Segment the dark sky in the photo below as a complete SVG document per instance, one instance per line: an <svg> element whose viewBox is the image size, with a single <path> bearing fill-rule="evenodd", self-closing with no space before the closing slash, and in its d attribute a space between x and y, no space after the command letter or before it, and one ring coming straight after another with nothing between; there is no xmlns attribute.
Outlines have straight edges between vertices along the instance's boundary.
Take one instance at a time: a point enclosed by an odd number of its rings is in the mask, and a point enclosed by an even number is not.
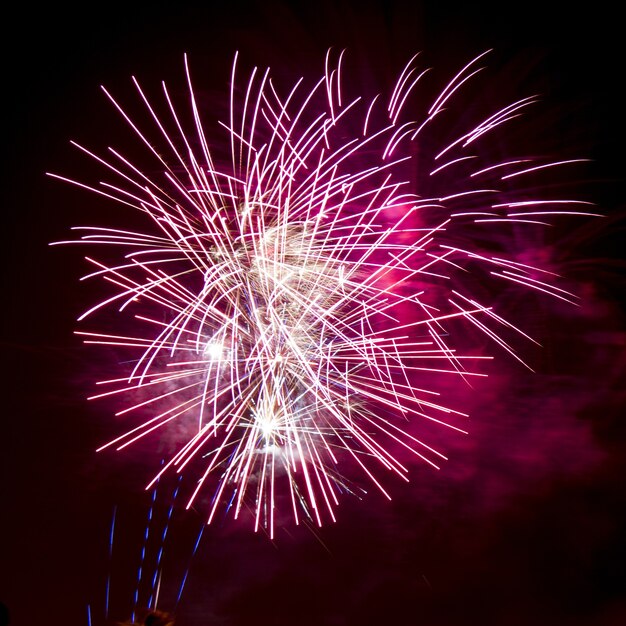
<svg viewBox="0 0 626 626"><path fill-rule="evenodd" d="M208 3L202 8L174 2L145 7L96 4L75 8L18 6L3 27L3 274L1 459L0 594L16 626L40 624L86 625L88 603L93 607L94 624L104 624L103 601L107 576L111 572L111 617L121 620L129 617L149 500L142 487L149 474L141 451L117 457L94 454L95 448L111 434L108 408L84 401L104 366L73 335L75 319L95 297L93 288L77 284L84 268L77 250L48 248L48 242L65 238L71 226L107 217L107 205L45 178L44 171L81 172L80 159L68 148L68 139L112 141L119 129L98 85L122 92L133 73L145 81L180 80L186 51L211 103L225 95L233 51L260 65L269 64L288 78L320 69L328 46L346 47L358 62L359 80L368 90L388 86L412 53L419 51L446 78L479 52L493 47L494 78L508 94L523 96L540 90L555 135L565 151L594 159L579 189L608 216L597 222L571 225L559 240L560 260L586 302L579 314L557 307L540 315L544 351L532 354L536 375L510 364L493 370L488 381L463 400L474 418L469 438L447 441L450 460L439 473L415 465L410 485L391 483L392 503L374 494L362 500L346 498L339 507L339 521L320 530L280 528L274 542L227 520L206 530L177 613L180 625L400 625L615 626L626 623L626 359L623 147L626 135L621 92L624 60L622 22L607 2L586 3L584 12L567 3L464 3L462 9L445 2L233 2ZM175 510L163 558L162 607L171 610L202 517ZM161 534L172 487L169 483L158 493L154 533ZM117 532L112 561L107 555L109 523L117 505Z"/></svg>

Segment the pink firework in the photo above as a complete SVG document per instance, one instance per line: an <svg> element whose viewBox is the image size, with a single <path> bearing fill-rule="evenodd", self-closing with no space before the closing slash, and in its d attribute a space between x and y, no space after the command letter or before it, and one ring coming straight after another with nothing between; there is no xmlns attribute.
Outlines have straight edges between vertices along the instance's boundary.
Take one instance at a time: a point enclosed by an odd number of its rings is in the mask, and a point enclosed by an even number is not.
<svg viewBox="0 0 626 626"><path fill-rule="evenodd" d="M229 120L219 122L215 143L209 136L194 94L189 68L185 59L189 99L177 105L163 84L162 113L133 78L149 130L144 130L105 89L106 94L158 167L140 168L114 148L105 157L73 144L105 169L111 180L93 187L56 175L140 213L143 224L139 229L79 227L81 243L114 249L117 260L86 258L95 269L88 275L114 286L114 293L81 315L80 321L112 307L133 320L133 331L80 331L86 342L119 347L131 354L132 370L114 380L104 380L95 398L122 396L126 401L119 413L129 419L129 429L102 447L122 449L143 438L156 437L173 426L186 437L151 481L170 471L191 473L197 483L187 502L189 507L206 488L213 496L207 512L211 522L219 508L253 513L255 528L266 527L273 536L276 519L286 511L296 520L333 521L341 492L350 491L354 470L388 497L380 475L390 471L407 480L408 468L401 461L403 449L435 467L445 457L419 436L423 420L463 433L464 414L449 407L429 382L434 374L457 377L460 384L481 374L475 362L489 356L460 353L454 334L477 330L519 360L510 337L530 338L471 291L484 277L506 286L520 285L575 304L576 297L559 286L557 276L492 243L506 229L543 226L555 214L591 215L581 200L533 196L533 188L514 187L544 170L578 162L536 160L522 155L487 163L475 149L537 102L535 97L523 98L486 115L482 121L454 137L433 154L428 172L433 181L454 174L455 187L434 197L421 197L410 182L417 168L418 144L480 68L483 54L464 66L417 121L407 114L425 74L412 58L388 98L348 97L343 87L342 53L334 63L329 52L321 79L308 89L301 80L283 94L266 71L253 70L247 80L240 80L236 56L232 71Z"/></svg>

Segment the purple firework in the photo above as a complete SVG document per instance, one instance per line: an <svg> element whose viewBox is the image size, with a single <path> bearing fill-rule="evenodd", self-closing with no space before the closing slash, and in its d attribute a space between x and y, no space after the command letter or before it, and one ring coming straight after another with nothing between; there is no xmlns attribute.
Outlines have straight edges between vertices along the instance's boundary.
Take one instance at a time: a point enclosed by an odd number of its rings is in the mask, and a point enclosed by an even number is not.
<svg viewBox="0 0 626 626"><path fill-rule="evenodd" d="M80 330L86 342L127 349L133 366L117 379L101 381L96 398L120 396L126 400L118 415L128 416L129 429L102 447L121 449L175 427L179 445L148 486L167 471L188 472L197 483L186 504L190 507L206 487L214 494L208 509L209 522L220 508L252 512L256 529L265 526L271 535L283 509L296 521L334 519L341 492L356 490L350 477L357 472L389 498L380 476L388 470L407 480L403 449L436 468L444 456L419 435L424 420L463 433L465 414L451 408L432 383L433 376L457 377L459 384L480 375L478 360L492 357L463 349L458 337L476 329L517 359L512 336L529 337L472 290L484 277L503 286L520 285L575 304L576 297L561 287L555 274L492 242L506 229L543 226L555 214L591 215L585 201L539 196L522 183L541 171L581 160L548 161L522 155L489 162L478 151L479 145L524 113L537 99L528 96L493 111L431 153L428 177L448 191L424 197L411 181L425 160L416 148L481 66L485 52L463 67L417 120L409 114L424 75L415 57L406 65L389 97L351 97L343 87L343 53L335 59L329 51L321 79L307 87L303 78L283 93L268 72L255 69L242 81L236 56L232 70L229 119L219 122L215 139L206 131L185 60L189 100L177 105L164 84L160 106L132 79L147 114L144 130L108 92L104 91L143 145L153 165L141 168L112 147L106 157L73 144L103 167L110 178L95 187L54 175L140 213L141 228L79 227L80 243L114 249L116 257L86 258L94 269L86 278L104 279L115 291L78 318L97 317L109 308L120 309L125 331ZM454 189L447 185L446 177L454 176Z"/></svg>

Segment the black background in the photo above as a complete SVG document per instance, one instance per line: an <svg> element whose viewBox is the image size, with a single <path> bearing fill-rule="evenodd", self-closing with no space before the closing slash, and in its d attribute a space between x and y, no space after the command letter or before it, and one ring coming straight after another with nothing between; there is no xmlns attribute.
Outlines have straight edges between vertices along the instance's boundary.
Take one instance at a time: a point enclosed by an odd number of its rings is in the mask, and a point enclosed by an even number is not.
<svg viewBox="0 0 626 626"><path fill-rule="evenodd" d="M269 64L290 79L302 73L319 74L327 47L348 48L368 89L389 85L411 54L421 50L440 77L448 77L472 57L490 47L501 86L520 97L541 90L565 151L593 158L582 186L607 217L564 238L568 267L588 302L585 314L562 323L551 317L546 323L546 350L536 361L536 377L515 369L495 373L493 386L478 387L471 443L460 445L440 474L416 467L410 488L396 484L391 505L378 496L342 503L337 524L315 530L279 530L275 543L227 521L207 529L178 612L180 624L265 624L584 625L615 626L626 623L626 430L624 426L624 177L623 36L620 18L607 2L586 3L582 10L569 3L467 3L458 8L446 2L234 2L205 3L200 7L168 2L150 6L95 4L80 7L16 5L3 23L2 226L2 344L0 599L10 608L12 624L87 624L87 603L93 606L94 625L104 623L103 597L107 573L113 571L111 618L128 619L147 505L142 458L102 456L92 452L107 434L107 409L84 402L101 370L73 333L76 318L93 299L89 288L77 284L84 267L76 250L48 248L48 242L65 238L71 226L121 215L94 199L44 177L44 171L80 172L79 158L68 148L67 139L124 142L125 135L97 86L123 93L134 73L144 82L182 79L182 53L189 53L196 82L207 88L209 102L225 96L233 51L261 66ZM201 522L201 516L176 512L168 556L171 575L163 579L162 608L173 608L172 598ZM107 553L109 522L115 505L119 506L115 563L109 563Z"/></svg>

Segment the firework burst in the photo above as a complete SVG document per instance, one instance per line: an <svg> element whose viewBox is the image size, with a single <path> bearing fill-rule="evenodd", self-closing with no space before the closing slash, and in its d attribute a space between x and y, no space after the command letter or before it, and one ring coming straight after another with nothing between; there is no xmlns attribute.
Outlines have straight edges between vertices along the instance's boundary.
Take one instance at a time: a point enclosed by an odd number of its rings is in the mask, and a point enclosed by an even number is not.
<svg viewBox="0 0 626 626"><path fill-rule="evenodd" d="M471 293L472 275L526 287L575 304L550 271L527 264L505 249L481 245L495 228L544 225L549 216L566 213L589 214L581 201L552 197L540 198L513 184L550 168L578 161L536 161L523 157L486 162L473 148L522 114L537 98L525 98L501 107L433 153L428 174L435 179L454 171L455 190L432 197L420 197L410 182L418 165L416 145L480 68L483 54L468 64L451 80L418 121L408 117L409 104L425 74L412 58L388 98L348 98L343 87L343 55L328 54L322 78L310 88L302 80L282 94L268 72L253 71L242 81L236 56L232 71L229 120L220 122L217 142L208 139L185 60L189 99L178 106L163 84L161 111L133 78L150 130L144 130L105 89L108 97L159 168L141 169L116 149L103 156L74 144L106 170L111 180L93 186L54 175L141 213L142 229L79 227L81 243L112 248L119 253L113 262L86 257L94 269L88 276L112 284L115 292L82 315L80 321L114 307L134 319L133 333L80 331L86 342L119 347L130 352L133 370L118 379L99 382L102 388L93 398L121 396L127 400L119 415L135 418L128 430L101 448L123 448L175 425L186 437L148 487L166 471L189 472L197 482L187 502L189 507L206 487L214 495L208 511L209 522L219 509L252 510L256 528L265 527L273 534L276 517L286 508L296 521L334 519L340 493L354 489L346 477L356 470L388 497L380 475L389 470L407 480L402 448L435 467L445 457L419 437L422 419L462 433L464 414L451 408L427 382L432 374L456 376L462 382L481 374L475 362L488 356L459 353L452 328L474 327L516 358L510 335L528 336ZM476 234L476 243L463 236L464 230Z"/></svg>

